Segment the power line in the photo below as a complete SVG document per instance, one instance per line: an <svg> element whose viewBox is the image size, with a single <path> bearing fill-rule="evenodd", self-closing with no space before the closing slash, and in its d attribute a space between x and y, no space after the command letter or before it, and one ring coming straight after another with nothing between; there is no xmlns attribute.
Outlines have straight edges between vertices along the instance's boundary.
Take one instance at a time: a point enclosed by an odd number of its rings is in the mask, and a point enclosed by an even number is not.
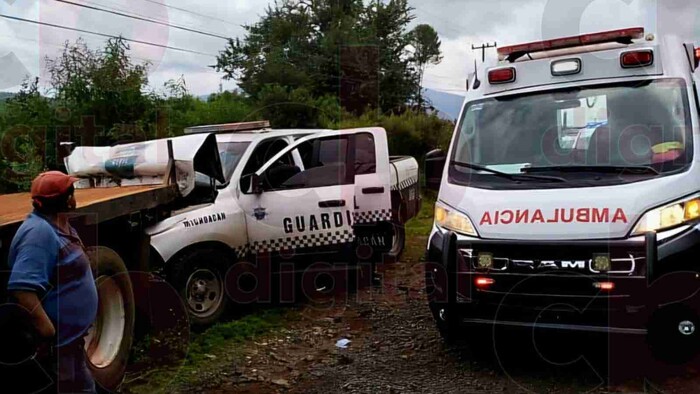
<svg viewBox="0 0 700 394"><path fill-rule="evenodd" d="M158 17L137 12L133 9L127 9L122 7L121 4L116 1L112 0L100 0L100 2L89 0L82 0L81 3L87 3L91 5L105 8L109 10L127 13L160 22L167 23L171 22L167 17L168 15L166 10L165 14L165 18L160 18ZM179 24L179 26L187 27L193 29L198 29L201 27L192 25L184 24ZM103 4L108 3L112 5Z"/></svg>
<svg viewBox="0 0 700 394"><path fill-rule="evenodd" d="M132 42L140 44L163 48L177 51L195 54L212 57L218 57L215 55L187 49L154 43L146 41L139 40L116 36L108 34L70 27L61 25L27 19L4 14L0 14L0 17L12 20L57 28L72 31L100 36L108 38L120 38L126 41Z"/></svg>
<svg viewBox="0 0 700 394"><path fill-rule="evenodd" d="M205 32L200 30L192 29L187 27L175 25L153 19L147 18L106 9L85 4L82 4L66 0L55 0L58 2L98 11L112 14L124 17L143 21L147 22L161 25L178 29L203 35L222 39L229 40L229 38L217 34Z"/></svg>
<svg viewBox="0 0 700 394"><path fill-rule="evenodd" d="M238 26L226 20L208 15L202 14L197 12L182 8L174 6L168 4L153 0L141 0L143 1L166 7L172 9L191 14L201 17L219 21L231 25Z"/></svg>

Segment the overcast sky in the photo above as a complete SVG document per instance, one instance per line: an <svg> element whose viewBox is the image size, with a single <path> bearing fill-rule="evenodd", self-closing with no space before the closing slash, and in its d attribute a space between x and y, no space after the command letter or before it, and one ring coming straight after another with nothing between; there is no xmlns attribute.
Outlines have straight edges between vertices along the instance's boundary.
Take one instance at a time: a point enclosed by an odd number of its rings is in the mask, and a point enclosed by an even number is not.
<svg viewBox="0 0 700 394"><path fill-rule="evenodd" d="M654 0L408 0L415 9L415 23L428 23L435 27L441 36L444 59L440 65L428 68L424 87L453 92L462 92L467 74L473 69L475 57L481 61L481 54L471 51L471 45L497 41L499 45L504 45L624 27L643 26L653 31L659 18ZM226 45L224 40L79 7L54 0L0 0L0 13L17 17L135 39L200 52L196 54L132 43L132 53L137 61L149 60L152 64L149 78L152 88L160 89L165 81L183 75L192 94L202 95L217 91L221 82L225 90L236 87L233 81L222 81L221 74L206 66L215 63L215 55ZM243 36L242 24L256 22L263 13L269 1L262 0L69 0L73 2L134 14L227 37ZM103 46L106 38L0 18L0 90L16 91L23 75L43 76L41 58L56 56L63 42L81 37L94 49ZM698 10L683 13L689 21L686 25L700 27ZM688 5L697 0L664 0ZM492 49L487 55L496 56Z"/></svg>

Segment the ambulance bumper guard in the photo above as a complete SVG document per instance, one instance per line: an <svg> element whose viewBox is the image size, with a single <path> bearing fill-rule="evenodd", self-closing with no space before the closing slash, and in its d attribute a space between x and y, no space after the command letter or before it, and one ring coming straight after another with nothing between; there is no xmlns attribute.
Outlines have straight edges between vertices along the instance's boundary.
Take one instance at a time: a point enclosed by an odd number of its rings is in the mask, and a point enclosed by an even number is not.
<svg viewBox="0 0 700 394"><path fill-rule="evenodd" d="M681 272L673 274L672 280L654 280L659 278L657 272L659 249L656 234L650 233L643 239L564 242L500 241L473 239L462 241L451 231L433 239L426 271L426 282L430 299L447 306L463 325L489 325L543 329L631 334L646 334L648 323L659 306L680 299L696 299L699 279L695 273ZM595 257L607 256L618 271L596 271L593 264ZM479 262L491 255L492 269L479 269ZM436 242L441 243L438 254L432 253Z"/></svg>

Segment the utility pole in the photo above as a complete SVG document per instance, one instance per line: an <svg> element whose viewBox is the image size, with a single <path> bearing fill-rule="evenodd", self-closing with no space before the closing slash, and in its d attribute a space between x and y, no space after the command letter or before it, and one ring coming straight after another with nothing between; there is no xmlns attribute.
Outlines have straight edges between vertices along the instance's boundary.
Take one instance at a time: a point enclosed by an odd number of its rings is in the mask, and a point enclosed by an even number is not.
<svg viewBox="0 0 700 394"><path fill-rule="evenodd" d="M476 46L472 43L472 50L481 50L482 52L482 63L485 62L485 54L486 50L492 48L496 48L497 46L497 42L492 43L494 44L487 43L483 44L480 46Z"/></svg>

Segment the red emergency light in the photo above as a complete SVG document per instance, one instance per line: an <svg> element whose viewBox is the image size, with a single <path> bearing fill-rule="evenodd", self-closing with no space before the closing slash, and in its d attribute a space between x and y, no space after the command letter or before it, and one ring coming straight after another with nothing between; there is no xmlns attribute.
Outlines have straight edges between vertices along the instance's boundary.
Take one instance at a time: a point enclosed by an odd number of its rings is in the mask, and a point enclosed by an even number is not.
<svg viewBox="0 0 700 394"><path fill-rule="evenodd" d="M615 283L613 282L598 282L594 284L594 287L603 291L610 291L614 290L615 286Z"/></svg>
<svg viewBox="0 0 700 394"><path fill-rule="evenodd" d="M654 60L654 55L652 50L644 50L640 51L634 51L626 52L621 55L621 64L623 68L636 68L649 66L653 64Z"/></svg>
<svg viewBox="0 0 700 394"><path fill-rule="evenodd" d="M516 79L516 72L515 68L510 67L508 68L502 68L498 69L490 70L488 74L489 84L501 84L514 82Z"/></svg>
<svg viewBox="0 0 700 394"><path fill-rule="evenodd" d="M644 37L645 31L643 27L637 27L583 35L555 39L511 46L498 48L498 52L499 58L504 59L514 54L525 54L527 53L589 45L626 40L640 39Z"/></svg>
<svg viewBox="0 0 700 394"><path fill-rule="evenodd" d="M475 285L480 288L486 288L494 284L495 280L491 278L483 277L477 277L475 280Z"/></svg>

